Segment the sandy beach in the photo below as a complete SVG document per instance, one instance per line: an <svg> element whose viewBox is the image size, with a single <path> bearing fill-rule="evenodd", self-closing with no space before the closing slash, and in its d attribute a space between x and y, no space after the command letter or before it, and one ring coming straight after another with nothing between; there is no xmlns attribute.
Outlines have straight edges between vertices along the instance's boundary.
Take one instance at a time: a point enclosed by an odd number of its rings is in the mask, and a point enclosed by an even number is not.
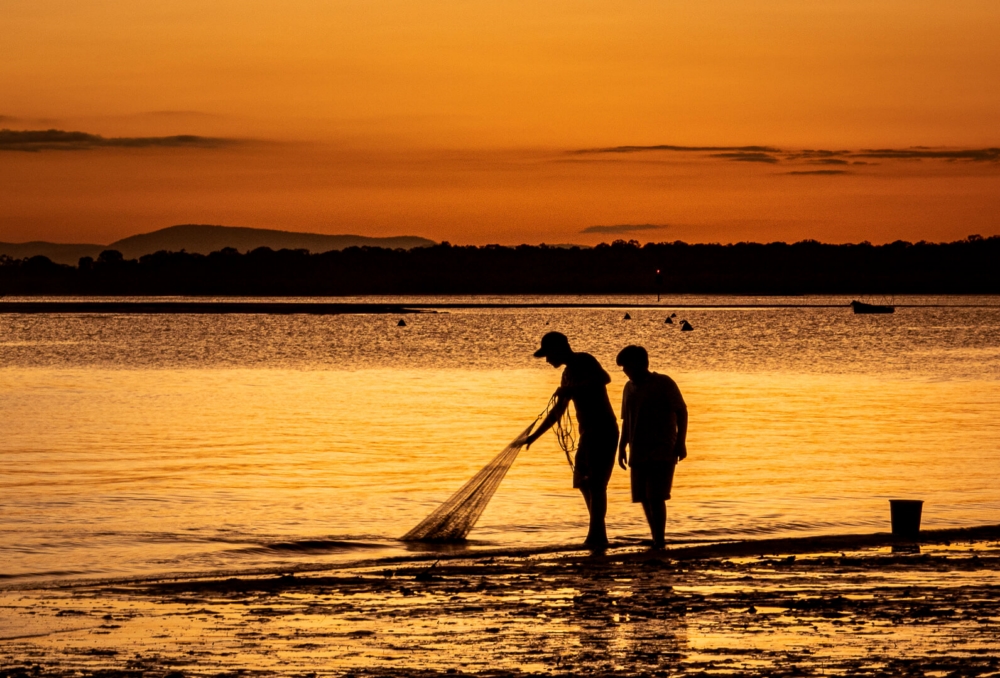
<svg viewBox="0 0 1000 678"><path fill-rule="evenodd" d="M887 534L740 541L671 547L665 553L619 545L600 556L565 548L467 554L434 553L289 572L217 573L209 576L7 585L0 593L0 676L133 676L368 675L706 675L990 676L1000 674L1000 526L923 532L918 543L900 543Z"/></svg>

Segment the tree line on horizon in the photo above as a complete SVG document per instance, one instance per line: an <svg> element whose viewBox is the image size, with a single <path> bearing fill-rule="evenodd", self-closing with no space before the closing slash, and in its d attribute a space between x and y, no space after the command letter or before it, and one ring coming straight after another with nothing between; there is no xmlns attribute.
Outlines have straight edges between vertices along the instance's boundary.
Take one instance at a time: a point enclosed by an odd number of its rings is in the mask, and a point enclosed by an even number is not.
<svg viewBox="0 0 1000 678"><path fill-rule="evenodd" d="M817 241L721 244L653 243L619 240L591 248L523 245L455 246L447 243L410 250L358 247L313 254L306 250L257 249L243 253L229 247L207 255L161 251L128 261L116 250L105 250L96 259L84 256L76 267L55 263L42 255L20 260L0 256L0 295L138 295L331 296L373 294L669 294L696 293L793 295L804 294L1000 294L1000 236L983 237L976 235L951 243L824 244Z"/></svg>

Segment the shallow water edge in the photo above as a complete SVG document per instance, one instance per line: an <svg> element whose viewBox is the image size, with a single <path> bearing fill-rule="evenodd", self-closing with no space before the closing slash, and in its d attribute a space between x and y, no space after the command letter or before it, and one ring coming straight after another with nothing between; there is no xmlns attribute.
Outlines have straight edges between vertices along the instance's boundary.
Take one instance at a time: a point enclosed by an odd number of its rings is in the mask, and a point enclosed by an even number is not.
<svg viewBox="0 0 1000 678"><path fill-rule="evenodd" d="M127 677L278 675L365 675L370 676L513 675L830 675L992 675L998 667L1000 608L1000 525L923 533L917 542L902 542L885 533L726 542L653 552L641 547L617 547L601 555L558 549L500 550L472 558L462 554L429 554L325 568L325 572L262 573L93 582L0 590L0 674L7 678L33 675Z"/></svg>

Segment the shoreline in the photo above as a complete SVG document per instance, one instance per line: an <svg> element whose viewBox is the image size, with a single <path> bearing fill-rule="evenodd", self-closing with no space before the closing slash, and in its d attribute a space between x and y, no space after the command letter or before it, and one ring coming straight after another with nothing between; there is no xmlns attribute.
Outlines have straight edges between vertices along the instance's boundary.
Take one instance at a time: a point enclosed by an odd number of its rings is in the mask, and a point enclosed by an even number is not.
<svg viewBox="0 0 1000 678"><path fill-rule="evenodd" d="M128 584L242 576L264 576L284 574L301 574L432 561L485 560L492 558L532 558L550 556L597 558L618 558L625 557L638 559L664 557L679 561L708 558L762 556L771 553L797 554L848 549L853 550L878 547L935 545L965 540L1000 540L1000 523L965 527L922 530L917 539L900 539L887 532L837 534L812 536L751 539L727 539L667 540L668 549L659 552L650 550L646 541L622 540L612 541L604 555L595 555L582 545L560 544L532 547L478 548L474 551L466 551L461 543L408 542L422 545L421 552L407 554L323 563L200 571L140 574L108 577L91 576L34 581L0 583L0 591L42 588L67 588L124 583Z"/></svg>
<svg viewBox="0 0 1000 678"><path fill-rule="evenodd" d="M598 556L565 545L538 549L498 549L473 553L428 553L332 565L235 573L211 573L17 586L0 588L0 677L37 675L127 677L274 675L567 675L582 672L598 675L813 675L845 671L853 675L904 675L933 669L965 675L996 674L1000 664L1000 524L924 532L917 541L900 541L885 533L732 541L684 546L657 552L622 544Z"/></svg>
<svg viewBox="0 0 1000 678"><path fill-rule="evenodd" d="M246 314L281 315L417 314L452 310L499 309L525 309L556 310L560 309L679 310L802 309L851 309L851 304L786 303L668 304L561 302L440 302L396 304L386 303L288 302L274 301L270 302L234 301L28 301L0 302L0 314L25 315L48 314L116 314L167 315L176 314L223 315ZM1000 308L989 304L929 304L892 304L896 309L961 308Z"/></svg>
<svg viewBox="0 0 1000 678"><path fill-rule="evenodd" d="M222 579L236 577L261 577L281 575L312 574L375 567L399 566L429 562L476 561L498 558L528 559L546 557L571 559L622 558L640 560L660 558L682 561L710 558L763 556L774 553L789 555L819 552L893 547L906 549L969 540L979 541L1000 540L1000 523L979 526L922 530L917 539L900 539L887 532L751 539L667 540L667 550L651 551L647 540L612 541L606 553L596 555L581 545L561 544L533 547L478 548L474 551L465 550L462 543L410 542L423 545L422 550L406 554L321 563L222 569L218 570L154 573L114 576L89 576L18 580L17 575L0 580L0 594L11 591L86 587Z"/></svg>

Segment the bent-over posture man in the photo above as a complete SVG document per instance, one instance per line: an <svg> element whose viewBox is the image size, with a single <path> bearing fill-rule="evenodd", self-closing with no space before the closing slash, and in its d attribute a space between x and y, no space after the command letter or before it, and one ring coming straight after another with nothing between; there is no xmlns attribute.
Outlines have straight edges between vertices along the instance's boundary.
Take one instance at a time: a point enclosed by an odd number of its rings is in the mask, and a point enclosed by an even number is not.
<svg viewBox="0 0 1000 678"><path fill-rule="evenodd" d="M654 549L663 549L665 540L666 502L671 496L671 490L676 463L686 457L687 409L679 388L670 377L650 371L647 351L639 346L629 345L618 354L616 361L630 379L624 388L621 414L623 422L622 434L619 444L619 464L625 470L627 462L631 469L631 490L633 503L641 503L651 532ZM630 448L631 456L626 458L626 445Z"/></svg>
<svg viewBox="0 0 1000 678"><path fill-rule="evenodd" d="M556 392L557 403L539 426L526 438L526 446L530 445L552 427L566 411L570 402L574 403L580 435L574 466L573 485L583 494L590 516L590 522L586 545L595 549L603 549L608 543L605 522L607 507L607 487L614 465L618 426L606 389L610 377L593 356L587 353L572 351L566 335L558 332L549 332L542 339L540 349L533 354L537 358L544 357L554 368L565 366L559 388Z"/></svg>

